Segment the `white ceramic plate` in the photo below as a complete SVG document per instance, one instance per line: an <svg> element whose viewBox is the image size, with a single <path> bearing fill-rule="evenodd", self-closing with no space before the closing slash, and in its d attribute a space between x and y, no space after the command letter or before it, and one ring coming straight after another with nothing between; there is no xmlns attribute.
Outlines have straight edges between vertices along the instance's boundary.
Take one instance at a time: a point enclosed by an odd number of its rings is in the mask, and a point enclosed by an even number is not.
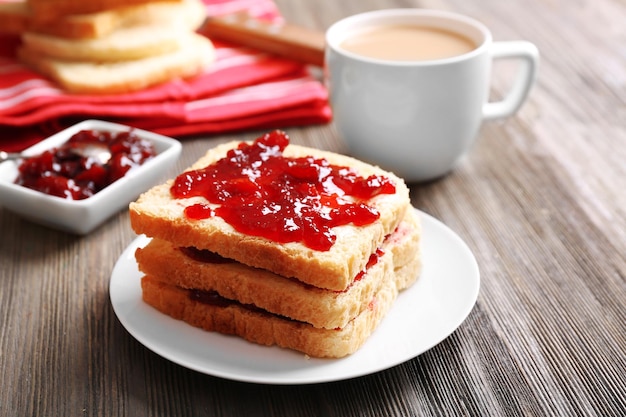
<svg viewBox="0 0 626 417"><path fill-rule="evenodd" d="M336 381L360 376L386 369L416 357L445 339L463 322L473 307L479 291L479 271L475 258L465 243L445 225L427 214L419 212L423 222L423 271L418 281L409 289L401 293L391 310L373 334L357 352L343 359L312 359L300 353L276 347L266 347L253 344L236 337L206 332L164 315L141 301L140 275L134 257L135 248L144 246L149 240L145 237L139 237L124 251L114 268L110 283L110 296L114 310L124 327L141 343L159 355L185 367L204 373L233 380L272 384L303 384Z"/></svg>

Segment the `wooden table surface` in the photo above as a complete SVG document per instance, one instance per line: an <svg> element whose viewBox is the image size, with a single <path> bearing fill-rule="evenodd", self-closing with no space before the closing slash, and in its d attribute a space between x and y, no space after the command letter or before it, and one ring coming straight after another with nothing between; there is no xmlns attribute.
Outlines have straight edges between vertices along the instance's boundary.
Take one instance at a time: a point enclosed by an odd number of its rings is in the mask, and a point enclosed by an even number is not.
<svg viewBox="0 0 626 417"><path fill-rule="evenodd" d="M476 305L464 323L446 340L419 356L393 368L359 378L323 384L275 386L232 381L199 373L169 362L141 345L123 328L112 310L108 289L113 264L135 237L124 211L87 236L77 237L34 224L0 208L0 416L355 416L518 416L523 415L626 416L626 3L622 0L565 1L561 0L423 0L281 0L276 3L290 22L322 30L338 19L362 11L400 6L443 9L468 14L488 24L497 40L527 39L537 44L542 56L538 81L527 102L514 118L485 124L472 151L451 175L433 183L412 185L411 196L414 206L436 217L460 235L475 254L481 273L481 287ZM341 152L346 150L333 125L286 128L293 142ZM188 165L207 149L232 138L253 139L259 131L184 140L183 154L170 176ZM506 91L510 68L503 64L494 68L494 96Z"/></svg>

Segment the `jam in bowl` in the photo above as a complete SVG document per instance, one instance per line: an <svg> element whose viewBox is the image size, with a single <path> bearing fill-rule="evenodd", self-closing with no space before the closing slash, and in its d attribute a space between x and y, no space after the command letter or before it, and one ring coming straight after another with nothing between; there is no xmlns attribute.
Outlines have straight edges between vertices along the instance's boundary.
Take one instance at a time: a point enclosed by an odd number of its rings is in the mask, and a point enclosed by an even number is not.
<svg viewBox="0 0 626 417"><path fill-rule="evenodd" d="M80 200L90 197L122 177L128 172L157 155L151 141L138 135L131 129L125 131L93 130L82 130L70 137L68 141L59 146L45 151L39 155L25 158L18 167L19 174L14 183L54 196L75 200Z"/></svg>
<svg viewBox="0 0 626 417"><path fill-rule="evenodd" d="M76 234L87 234L115 214L123 210L143 192L168 177L168 171L180 156L182 146L177 140L151 132L119 124L96 120L86 120L70 127L21 152L26 156L23 160L10 160L0 164L0 206L26 219L46 226ZM91 155L83 155L71 148L86 145L82 141L90 146L103 147L110 155L103 158ZM37 184L40 188L28 185Z"/></svg>

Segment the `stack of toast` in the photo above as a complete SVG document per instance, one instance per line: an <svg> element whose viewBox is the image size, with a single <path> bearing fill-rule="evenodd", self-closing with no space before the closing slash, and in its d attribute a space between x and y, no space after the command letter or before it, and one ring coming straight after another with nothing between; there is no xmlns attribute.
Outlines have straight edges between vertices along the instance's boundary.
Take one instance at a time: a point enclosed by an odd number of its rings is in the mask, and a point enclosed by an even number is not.
<svg viewBox="0 0 626 417"><path fill-rule="evenodd" d="M21 45L18 50L19 59L32 68L55 81L65 90L76 93L95 94L115 94L132 92L180 77L190 77L200 72L214 61L214 47L207 38L195 32L205 21L206 13L202 0L104 0L85 2L73 0L24 0L10 3L0 3L0 32L19 34L21 38Z"/></svg>
<svg viewBox="0 0 626 417"><path fill-rule="evenodd" d="M149 243L135 252L138 266L143 275L142 290L144 301L165 314L206 330L238 336L257 344L278 346L299 351L311 357L339 358L354 353L376 329L400 292L417 280L421 267L419 218L410 205L408 188L395 174L345 156L290 144L282 132L271 132L252 142L231 142L215 147L179 176L146 192L130 205L130 219L134 231L152 238Z"/></svg>

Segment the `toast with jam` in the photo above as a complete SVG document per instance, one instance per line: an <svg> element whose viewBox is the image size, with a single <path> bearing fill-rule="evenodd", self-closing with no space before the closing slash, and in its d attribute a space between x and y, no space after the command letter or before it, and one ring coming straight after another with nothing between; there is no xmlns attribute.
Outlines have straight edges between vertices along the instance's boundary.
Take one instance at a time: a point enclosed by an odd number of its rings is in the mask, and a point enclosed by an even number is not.
<svg viewBox="0 0 626 417"><path fill-rule="evenodd" d="M416 272L419 268L419 249L420 227L416 212L410 210L395 231L387 237L379 249L371 255L365 269L357 274L348 288L342 291L331 291L305 284L295 279L289 279L266 270L252 267L209 251L186 247L178 247L164 240L152 239L145 247L136 250L136 259L141 272L165 283L190 290L218 293L222 297L247 305L253 305L264 310L293 320L310 323L313 327L331 329L342 328L359 314L390 275L400 290L409 286L417 276Z"/></svg>
<svg viewBox="0 0 626 417"><path fill-rule="evenodd" d="M340 291L346 289L356 274L365 268L369 257L398 226L410 204L408 189L403 180L391 173L349 157L319 150L288 144L287 136L280 132L271 132L251 143L231 142L213 148L195 164L176 178L151 189L130 205L131 224L136 233L168 241L178 246L209 250L247 265L268 270L282 276L294 277L303 282L317 287Z"/></svg>
<svg viewBox="0 0 626 417"><path fill-rule="evenodd" d="M162 312L204 329L237 335L255 343L276 345L301 351L311 356L340 357L354 352L375 329L393 303L399 291L411 285L418 276L421 266L419 217L410 206L408 189L400 178L379 168L343 155L290 144L285 133L276 131L262 136L253 142L232 142L217 146L177 177L147 191L129 206L131 225L135 232L153 239L136 253L139 269L145 274L142 283L144 301Z"/></svg>
<svg viewBox="0 0 626 417"><path fill-rule="evenodd" d="M163 313L202 329L238 336L255 343L278 346L299 351L313 357L342 357L355 352L373 332L391 307L399 292L417 280L421 266L419 251L420 228L416 213L412 209L395 232L386 241L382 248L370 258L370 263L345 291L331 291L317 288L265 271L209 254L174 247L168 242L153 239L145 248L137 250L136 257L140 269L145 275L142 279L142 292L144 301Z"/></svg>

